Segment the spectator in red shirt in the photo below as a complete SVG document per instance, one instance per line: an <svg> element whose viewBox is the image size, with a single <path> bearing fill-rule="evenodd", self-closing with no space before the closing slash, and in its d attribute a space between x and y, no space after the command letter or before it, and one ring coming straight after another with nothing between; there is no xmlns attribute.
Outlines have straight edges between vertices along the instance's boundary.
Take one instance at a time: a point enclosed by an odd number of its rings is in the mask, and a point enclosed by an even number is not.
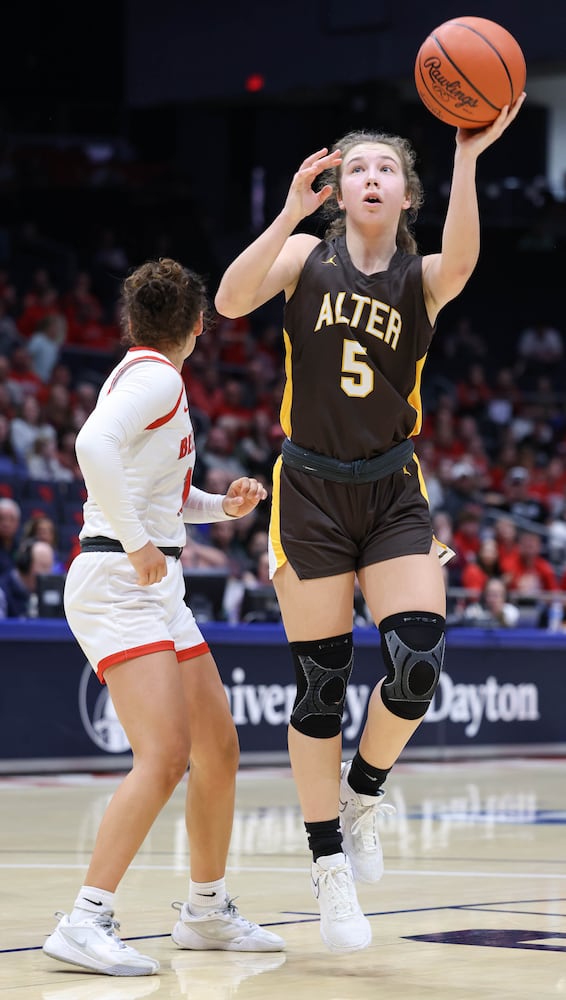
<svg viewBox="0 0 566 1000"><path fill-rule="evenodd" d="M554 569L548 560L541 556L542 546L542 539L538 533L530 531L523 531L519 533L517 557L510 563L510 572L509 587L511 591L520 590L523 596L536 596L542 592L555 591L559 589Z"/></svg>
<svg viewBox="0 0 566 1000"><path fill-rule="evenodd" d="M447 457L456 460L463 455L465 448L464 444L459 438L457 431L456 420L452 410L449 406L445 405L438 408L432 426L432 436L434 440L437 459Z"/></svg>
<svg viewBox="0 0 566 1000"><path fill-rule="evenodd" d="M553 455L544 468L535 472L531 485L531 495L541 500L552 514L560 513L563 508L566 489L566 466L563 458L558 455Z"/></svg>
<svg viewBox="0 0 566 1000"><path fill-rule="evenodd" d="M487 381L484 366L476 362L469 367L465 378L460 380L456 387L457 401L459 412L464 415L479 416L483 414L493 395L492 391Z"/></svg>
<svg viewBox="0 0 566 1000"><path fill-rule="evenodd" d="M474 592L474 596L479 596L490 578L503 578L503 573L499 563L498 548L495 538L488 536L482 540L474 560L467 563L463 568L461 576L461 584L463 588Z"/></svg>
<svg viewBox="0 0 566 1000"><path fill-rule="evenodd" d="M481 542L482 513L480 507L471 503L462 507L455 519L452 546L457 556L454 561L454 571L458 573L461 582L461 575L468 564L476 561Z"/></svg>
<svg viewBox="0 0 566 1000"><path fill-rule="evenodd" d="M28 338L48 314L60 312L60 303L58 290L52 283L49 273L45 268L38 268L33 275L31 286L24 295L22 311L16 321L18 328L24 337Z"/></svg>
<svg viewBox="0 0 566 1000"><path fill-rule="evenodd" d="M495 524L494 533L498 551L498 560L504 577L508 580L512 571L519 557L519 549L517 541L518 535L517 526L511 517L503 516L498 518Z"/></svg>
<svg viewBox="0 0 566 1000"><path fill-rule="evenodd" d="M43 383L33 369L31 356L25 346L16 346L10 356L10 370L6 380L15 401L20 404L26 396L32 395L37 397L42 391Z"/></svg>
<svg viewBox="0 0 566 1000"><path fill-rule="evenodd" d="M216 410L216 422L225 417L231 418L232 425L236 428L238 437L243 436L250 429L253 413L252 409L246 405L244 398L244 388L241 379L229 378L224 383L222 399Z"/></svg>
<svg viewBox="0 0 566 1000"><path fill-rule="evenodd" d="M213 422L216 417L223 399L223 393L220 383L220 376L218 368L213 364L206 364L203 366L191 365L191 369L183 372L192 414L197 410L204 414Z"/></svg>

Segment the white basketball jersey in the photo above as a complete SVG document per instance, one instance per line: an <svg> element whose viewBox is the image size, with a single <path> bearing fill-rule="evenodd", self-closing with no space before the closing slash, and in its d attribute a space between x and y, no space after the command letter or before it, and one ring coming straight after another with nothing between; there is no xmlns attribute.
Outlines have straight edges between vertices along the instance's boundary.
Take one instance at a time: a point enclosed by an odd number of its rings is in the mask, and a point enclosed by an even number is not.
<svg viewBox="0 0 566 1000"><path fill-rule="evenodd" d="M182 508L188 496L195 461L194 438L184 383L178 370L165 356L152 349L133 347L112 371L101 388L96 406L77 435L76 450L88 493L84 508L84 524L79 537L102 535L118 539L128 553L135 551L151 540L155 545L184 546L186 539Z"/></svg>

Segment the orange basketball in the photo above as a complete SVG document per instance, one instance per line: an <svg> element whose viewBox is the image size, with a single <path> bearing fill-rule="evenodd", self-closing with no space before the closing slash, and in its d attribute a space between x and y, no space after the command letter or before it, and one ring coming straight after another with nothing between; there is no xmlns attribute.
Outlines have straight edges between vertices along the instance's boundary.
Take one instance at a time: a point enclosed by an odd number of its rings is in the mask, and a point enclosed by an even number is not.
<svg viewBox="0 0 566 1000"><path fill-rule="evenodd" d="M445 123L465 128L483 128L492 123L504 105L513 105L524 89L526 78L526 65L522 50L513 36L499 24L481 17L463 16L443 23L429 34L419 49L415 64L415 81L418 94L427 109Z"/></svg>

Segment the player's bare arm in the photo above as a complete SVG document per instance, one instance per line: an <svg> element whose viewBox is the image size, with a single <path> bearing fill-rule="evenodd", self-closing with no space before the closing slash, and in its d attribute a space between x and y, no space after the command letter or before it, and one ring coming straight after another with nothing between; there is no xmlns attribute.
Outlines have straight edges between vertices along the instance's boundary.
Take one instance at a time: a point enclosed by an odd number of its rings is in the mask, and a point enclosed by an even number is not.
<svg viewBox="0 0 566 1000"><path fill-rule="evenodd" d="M306 158L294 176L282 211L268 228L248 247L238 256L225 272L215 298L215 306L220 314L232 318L248 314L284 290L288 299L293 291L306 258L318 240L309 234L292 234L301 220L316 211L332 193L331 185L325 185L317 192L312 186L317 177L327 168L337 165L341 159L339 151L328 154L327 149L322 149Z"/></svg>

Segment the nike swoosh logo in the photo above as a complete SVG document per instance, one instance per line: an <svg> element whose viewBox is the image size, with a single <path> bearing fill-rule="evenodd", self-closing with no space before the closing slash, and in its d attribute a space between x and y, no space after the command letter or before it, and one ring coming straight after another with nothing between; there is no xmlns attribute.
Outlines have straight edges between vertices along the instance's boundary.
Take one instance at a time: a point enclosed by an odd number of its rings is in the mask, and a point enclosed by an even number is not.
<svg viewBox="0 0 566 1000"><path fill-rule="evenodd" d="M345 811L345 810L347 806L347 802L343 802L342 800L339 800L339 811L341 812Z"/></svg>
<svg viewBox="0 0 566 1000"><path fill-rule="evenodd" d="M319 898L319 879L315 880L311 879L313 887L314 894L316 898Z"/></svg>
<svg viewBox="0 0 566 1000"><path fill-rule="evenodd" d="M72 943L80 948L86 948L88 943L87 940L86 935L80 935L74 934L69 936Z"/></svg>
<svg viewBox="0 0 566 1000"><path fill-rule="evenodd" d="M188 412L189 408L190 407L186 406L184 408L184 412Z"/></svg>
<svg viewBox="0 0 566 1000"><path fill-rule="evenodd" d="M84 900L95 906L101 906L104 904L100 901L94 901L86 897L83 897Z"/></svg>
<svg viewBox="0 0 566 1000"><path fill-rule="evenodd" d="M217 894L216 892L206 893L198 892L197 894L204 897L208 897L211 898L216 896Z"/></svg>

